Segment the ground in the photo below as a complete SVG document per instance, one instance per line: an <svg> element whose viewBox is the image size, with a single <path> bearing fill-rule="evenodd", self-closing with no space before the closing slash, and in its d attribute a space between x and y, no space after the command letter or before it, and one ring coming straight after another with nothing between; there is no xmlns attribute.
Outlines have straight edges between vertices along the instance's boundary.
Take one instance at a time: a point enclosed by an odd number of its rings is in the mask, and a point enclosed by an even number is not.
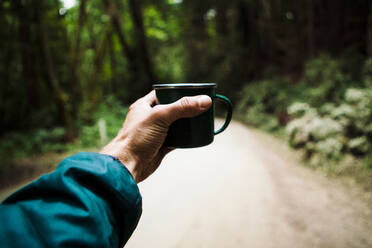
<svg viewBox="0 0 372 248"><path fill-rule="evenodd" d="M298 161L298 157L281 141L255 130L248 128L237 122L232 122L227 130L215 137L214 143L204 148L176 150L167 156L159 169L150 178L139 184L140 190L143 197L143 214L136 230L126 246L130 248L145 247L215 247L265 247L320 247L333 248L372 247L372 217L371 196L360 189L357 185L337 179L327 177L322 173L305 167ZM6 191L2 191L3 197L16 188L9 186Z"/></svg>
<svg viewBox="0 0 372 248"><path fill-rule="evenodd" d="M160 169L151 177L139 185L143 198L143 214L137 229L126 246L130 248L145 247L272 247L338 247L372 247L372 216L370 202L364 194L357 186L344 183L338 180L326 178L322 173L317 172L298 164L296 156L279 141L259 132L246 127L234 121L227 131L217 136L213 144L204 148L180 150L171 153L164 161Z"/></svg>

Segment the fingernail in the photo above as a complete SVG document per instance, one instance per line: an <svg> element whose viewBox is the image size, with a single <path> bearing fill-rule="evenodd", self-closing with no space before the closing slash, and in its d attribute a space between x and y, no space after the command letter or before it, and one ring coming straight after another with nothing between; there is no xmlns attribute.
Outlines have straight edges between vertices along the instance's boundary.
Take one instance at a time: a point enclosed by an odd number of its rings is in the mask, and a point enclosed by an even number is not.
<svg viewBox="0 0 372 248"><path fill-rule="evenodd" d="M198 100L200 108L203 109L209 108L211 104L212 101L210 97L205 95L201 95L203 96L200 96Z"/></svg>

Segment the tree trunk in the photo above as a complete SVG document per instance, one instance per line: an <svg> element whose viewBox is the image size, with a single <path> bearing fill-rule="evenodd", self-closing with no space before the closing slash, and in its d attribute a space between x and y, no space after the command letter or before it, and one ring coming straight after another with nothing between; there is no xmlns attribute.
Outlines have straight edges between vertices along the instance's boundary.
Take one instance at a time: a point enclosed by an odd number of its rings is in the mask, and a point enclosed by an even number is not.
<svg viewBox="0 0 372 248"><path fill-rule="evenodd" d="M372 58L372 3L370 3L369 12L368 20L367 25L367 40L366 38L367 45L366 43L367 53L368 57Z"/></svg>
<svg viewBox="0 0 372 248"><path fill-rule="evenodd" d="M249 45L250 41L250 35L252 35L252 33L250 29L249 20L248 22L249 14L249 10L245 1L239 1L237 4L238 15L237 18L237 26L238 32L240 35L240 41L242 45L243 46L247 47Z"/></svg>
<svg viewBox="0 0 372 248"><path fill-rule="evenodd" d="M307 14L308 18L307 17L308 21L307 29L308 37L308 54L309 58L313 58L314 56L314 13L313 0L308 0Z"/></svg>
<svg viewBox="0 0 372 248"><path fill-rule="evenodd" d="M275 25L272 19L272 8L271 1L269 0L262 0L261 2L260 25L261 23L260 41L262 42L261 46L263 49L264 57L268 60L269 64L273 62L274 52L274 38L276 30L274 30L274 25Z"/></svg>
<svg viewBox="0 0 372 248"><path fill-rule="evenodd" d="M99 87L98 75L102 70L104 60L107 48L109 31L102 36L102 40L100 41L94 54L96 54L95 55L92 74L90 75L88 91L88 98L90 106L88 108L88 113L94 112L102 96L102 88Z"/></svg>
<svg viewBox="0 0 372 248"><path fill-rule="evenodd" d="M19 38L21 47L22 61L22 76L27 85L28 99L29 106L30 106L34 109L40 108L40 97L39 86L37 78L37 74L35 70L34 56L34 52L32 44L31 27L31 18L29 8L31 7L26 5L27 2L19 2L17 5L17 10L19 21Z"/></svg>
<svg viewBox="0 0 372 248"><path fill-rule="evenodd" d="M43 16L43 6L38 0L34 0L33 3L35 7L36 21L37 27L37 31L39 38L40 46L42 50L42 55L46 66L46 70L48 78L51 84L56 96L56 103L61 115L61 120L63 124L66 129L65 137L66 141L70 141L74 139L76 135L72 119L68 110L68 102L67 104L68 97L61 87L58 79L55 74L54 64L53 59L50 52L48 35L46 31Z"/></svg>
<svg viewBox="0 0 372 248"><path fill-rule="evenodd" d="M141 63L149 81L149 87L147 88L151 88L152 82L156 82L156 78L154 74L150 57L148 50L148 47L146 41L146 37L144 28L142 12L140 4L142 0L129 0L130 12L134 25L134 29L137 42L138 46L137 49L138 54L139 54L141 59Z"/></svg>
<svg viewBox="0 0 372 248"><path fill-rule="evenodd" d="M225 2L219 2L216 9L217 13L216 18L216 28L217 34L218 34L220 39L223 38L221 39L225 38L228 33L228 27L227 8Z"/></svg>
<svg viewBox="0 0 372 248"><path fill-rule="evenodd" d="M114 92L117 93L119 89L118 85L117 84L117 77L116 79L117 73L117 62L114 50L113 36L114 34L112 28L111 28L109 33L108 36L108 41L109 55L111 72L110 89L109 87L110 92Z"/></svg>
<svg viewBox="0 0 372 248"><path fill-rule="evenodd" d="M210 55L208 43L208 36L205 15L210 8L209 3L205 1L201 1L200 4L196 5L191 1L184 1L183 13L185 22L184 26L189 27L185 30L183 40L184 46L186 50L187 56L187 61L185 69L188 80L194 81L207 80L211 77L209 71L211 69L208 65Z"/></svg>
<svg viewBox="0 0 372 248"><path fill-rule="evenodd" d="M229 36L229 20L227 15L228 5L223 1L217 3L216 10L217 13L216 18L216 31L217 35L216 40L216 50L213 55L215 59L213 63L218 65L224 62L226 58L226 53L225 51L229 49L230 42L229 41L230 37Z"/></svg>
<svg viewBox="0 0 372 248"><path fill-rule="evenodd" d="M344 12L344 1L334 0L332 1L327 1L325 5L326 5L326 13L334 12L332 14L327 16L328 21L327 32L327 36L324 36L328 39L324 42L327 44L327 50L336 55L340 53L343 49L347 43L347 38L345 41L345 35L342 31L343 27L343 22L347 18Z"/></svg>
<svg viewBox="0 0 372 248"><path fill-rule="evenodd" d="M79 11L78 21L76 27L75 37L75 41L72 47L72 59L70 73L71 76L69 84L70 84L72 95L73 109L72 111L75 117L76 116L78 107L82 100L82 88L79 80L78 73L79 62L80 58L81 42L81 32L86 19L86 0L80 0Z"/></svg>
<svg viewBox="0 0 372 248"><path fill-rule="evenodd" d="M119 17L117 13L117 7L116 3L111 0L103 0L109 16L110 16L111 23L117 35L122 48L123 56L127 58L129 67L130 75L130 81L135 82L136 82L138 78L139 70L136 60L135 54L131 49L128 44L125 37L125 33L123 31L121 22Z"/></svg>

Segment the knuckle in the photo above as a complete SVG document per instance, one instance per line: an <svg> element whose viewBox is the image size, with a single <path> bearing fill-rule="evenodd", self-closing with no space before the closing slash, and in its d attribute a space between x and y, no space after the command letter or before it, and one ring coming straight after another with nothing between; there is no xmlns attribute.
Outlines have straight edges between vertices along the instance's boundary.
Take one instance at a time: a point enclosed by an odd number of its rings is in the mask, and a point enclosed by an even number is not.
<svg viewBox="0 0 372 248"><path fill-rule="evenodd" d="M187 115L194 115L197 111L198 113L199 107L199 103L195 100L189 97L184 97L181 102L182 106L182 111Z"/></svg>
<svg viewBox="0 0 372 248"><path fill-rule="evenodd" d="M180 103L182 110L186 111L188 110L192 110L196 106L195 102L191 101L189 97L183 97L180 102Z"/></svg>
<svg viewBox="0 0 372 248"><path fill-rule="evenodd" d="M136 104L138 102L133 103L129 106L128 111L132 111L136 108Z"/></svg>
<svg viewBox="0 0 372 248"><path fill-rule="evenodd" d="M180 103L180 104L182 108L183 109L187 108L190 102L188 98L185 97L181 98Z"/></svg>

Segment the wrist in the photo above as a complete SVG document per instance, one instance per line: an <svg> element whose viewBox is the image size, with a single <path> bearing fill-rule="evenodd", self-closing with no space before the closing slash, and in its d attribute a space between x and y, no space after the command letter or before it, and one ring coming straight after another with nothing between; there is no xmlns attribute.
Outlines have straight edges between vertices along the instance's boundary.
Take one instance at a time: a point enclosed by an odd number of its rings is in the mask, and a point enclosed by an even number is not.
<svg viewBox="0 0 372 248"><path fill-rule="evenodd" d="M117 158L130 173L135 181L138 183L138 179L139 177L136 169L138 164L137 159L125 148L127 144L123 141L117 141L113 140L113 141L106 145L99 153L109 155Z"/></svg>

